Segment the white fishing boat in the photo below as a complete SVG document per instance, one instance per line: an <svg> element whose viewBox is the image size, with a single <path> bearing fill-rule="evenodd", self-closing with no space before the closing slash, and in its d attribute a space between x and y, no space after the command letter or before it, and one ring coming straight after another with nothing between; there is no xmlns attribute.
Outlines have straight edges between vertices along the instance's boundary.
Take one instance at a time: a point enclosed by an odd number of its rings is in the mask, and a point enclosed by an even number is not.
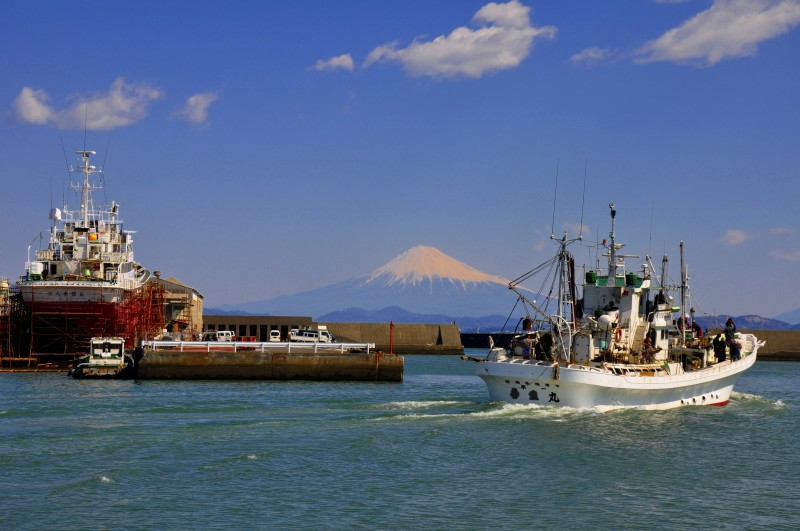
<svg viewBox="0 0 800 531"><path fill-rule="evenodd" d="M69 374L76 378L118 378L128 376L132 372L133 360L124 350L125 339L121 337L98 337L90 339L90 349L88 355L79 359L75 367Z"/></svg>
<svg viewBox="0 0 800 531"><path fill-rule="evenodd" d="M475 373L487 383L490 399L509 403L590 408L602 411L621 408L666 409L689 405L723 405L728 404L736 379L756 362L758 348L765 344L750 333L729 333L728 345L715 352L710 337L700 337L701 332L684 318L688 286L681 241L681 261L680 306L676 306L670 293L679 288L667 286L666 255L663 260L660 280L654 277L655 269L647 256L640 272L626 270L625 260L640 257L618 253L623 245L616 243L615 226L616 207L611 203L610 243L597 245L608 258L608 268L604 272L599 266L583 272L583 285L576 283L574 258L569 252L566 234L560 241L558 253L551 260L508 284L516 292L526 315L521 321L522 329L508 348L491 348L486 358L467 358L476 362ZM521 285L539 274L548 279L539 291L539 302ZM678 312L679 317L677 324L673 317Z"/></svg>

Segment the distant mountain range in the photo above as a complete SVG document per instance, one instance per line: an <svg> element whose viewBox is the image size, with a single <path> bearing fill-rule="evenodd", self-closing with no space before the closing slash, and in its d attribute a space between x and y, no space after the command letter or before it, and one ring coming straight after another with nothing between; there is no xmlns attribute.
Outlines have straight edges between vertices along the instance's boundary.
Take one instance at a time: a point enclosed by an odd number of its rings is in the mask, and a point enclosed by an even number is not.
<svg viewBox="0 0 800 531"><path fill-rule="evenodd" d="M266 300L223 306L218 310L277 315L310 315L318 320L328 314L355 308L368 312L376 312L395 307L411 314L453 316L457 318L486 316L507 313L516 300L508 288L508 280L501 277L487 274L450 257L433 247L417 245L370 273L350 280L313 290Z"/></svg>
<svg viewBox="0 0 800 531"><path fill-rule="evenodd" d="M350 280L313 290L271 299L205 309L205 314L238 315L247 314L312 316L317 322L367 322L436 323L456 322L463 332L484 332L515 329L518 318L508 319L517 297L508 288L508 280L498 276L486 274L431 247L417 245L370 273ZM800 330L800 308L771 319L750 315L733 317L739 329ZM703 328L723 328L728 315L714 317L706 316L696 318Z"/></svg>

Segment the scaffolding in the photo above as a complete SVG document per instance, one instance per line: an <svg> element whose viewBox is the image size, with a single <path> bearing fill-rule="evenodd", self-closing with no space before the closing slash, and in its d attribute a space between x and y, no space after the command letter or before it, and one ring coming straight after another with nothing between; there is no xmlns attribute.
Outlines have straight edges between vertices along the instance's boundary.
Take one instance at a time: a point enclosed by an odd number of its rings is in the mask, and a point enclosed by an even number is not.
<svg viewBox="0 0 800 531"><path fill-rule="evenodd" d="M30 347L30 340L29 315L23 303L21 295L14 288L0 290L0 368L31 367L37 365L37 360L32 354Z"/></svg>
<svg viewBox="0 0 800 531"><path fill-rule="evenodd" d="M125 326L120 335L126 339L126 344L137 345L139 340L152 340L161 335L165 325L165 291L164 286L157 282L151 281L144 284L141 289L129 297L128 301L121 308L122 315L119 321Z"/></svg>
<svg viewBox="0 0 800 531"><path fill-rule="evenodd" d="M152 340L159 336L164 326L164 287L156 282L147 282L138 290L126 293L123 302L93 303L89 305L78 302L66 303L41 309L31 301L25 304L20 294L13 289L7 290L9 294L0 299L0 367L4 368L44 366L66 367L87 353L90 340L94 337L114 336L125 338L127 345L135 346L139 340Z"/></svg>

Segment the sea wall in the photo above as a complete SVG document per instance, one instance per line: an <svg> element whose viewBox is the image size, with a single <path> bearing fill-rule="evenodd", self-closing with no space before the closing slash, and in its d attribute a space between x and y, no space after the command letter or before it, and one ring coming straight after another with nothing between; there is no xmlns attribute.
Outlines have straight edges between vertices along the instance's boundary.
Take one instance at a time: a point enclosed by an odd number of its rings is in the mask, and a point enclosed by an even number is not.
<svg viewBox="0 0 800 531"><path fill-rule="evenodd" d="M403 381L404 361L402 357L378 351L337 353L333 352L302 352L293 348L291 353L277 349L263 352L253 350L227 351L203 351L147 350L137 352L136 377L143 379L215 379L278 380L342 381L374 381L399 382Z"/></svg>
<svg viewBox="0 0 800 531"><path fill-rule="evenodd" d="M238 337L249 336L258 341L268 341L269 333L274 330L279 330L282 341L288 341L289 332L292 328L313 327L325 324L338 341L360 343L375 343L377 348L389 353L389 323L312 322L312 317L292 316L228 315L204 315L203 330L232 330ZM422 354L463 354L463 348L457 324L451 323L445 324L394 324L392 348L395 353Z"/></svg>
<svg viewBox="0 0 800 531"><path fill-rule="evenodd" d="M392 332L392 351L396 354L463 354L463 348L457 324L449 324L394 324ZM377 349L390 352L390 323L345 323L323 322L318 324L327 326L328 330L335 336L337 342L374 343Z"/></svg>
<svg viewBox="0 0 800 531"><path fill-rule="evenodd" d="M766 341L766 343L758 352L758 359L765 361L800 361L800 331L758 330L738 330L741 332L752 333L760 340Z"/></svg>

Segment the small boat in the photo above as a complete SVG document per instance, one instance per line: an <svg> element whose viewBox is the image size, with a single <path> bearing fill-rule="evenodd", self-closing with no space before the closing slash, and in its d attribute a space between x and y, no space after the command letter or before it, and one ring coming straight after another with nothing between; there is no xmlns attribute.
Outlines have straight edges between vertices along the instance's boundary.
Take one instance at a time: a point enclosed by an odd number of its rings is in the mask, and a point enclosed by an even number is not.
<svg viewBox="0 0 800 531"><path fill-rule="evenodd" d="M133 358L124 351L125 340L121 337L95 337L90 340L90 349L88 355L78 359L75 367L69 372L70 376L77 378L120 378L130 376L134 366Z"/></svg>
<svg viewBox="0 0 800 531"><path fill-rule="evenodd" d="M476 362L475 373L486 382L491 399L510 403L595 409L601 411L629 408L640 409L669 409L689 405L723 405L728 404L736 379L756 362L758 349L765 344L750 333L728 333L734 337L714 337L716 344L692 323L693 313L685 311L688 289L681 241L681 305L677 307L668 291L677 291L677 286L668 287L666 272L667 257L663 259L660 280L648 256L643 262L641 272L626 271L625 259L639 256L619 254L623 244L616 243L615 226L616 209L613 202L610 206L611 222L610 243L599 243L597 256L608 256L608 268L603 272L599 266L584 271L582 286L576 282L574 257L569 253L566 233L561 239L556 255L547 262L509 283L526 313L509 348L491 348L486 358L463 357ZM547 277L536 295L520 284L538 276ZM676 321L672 316L678 312L681 317ZM688 321L683 314L691 314Z"/></svg>

